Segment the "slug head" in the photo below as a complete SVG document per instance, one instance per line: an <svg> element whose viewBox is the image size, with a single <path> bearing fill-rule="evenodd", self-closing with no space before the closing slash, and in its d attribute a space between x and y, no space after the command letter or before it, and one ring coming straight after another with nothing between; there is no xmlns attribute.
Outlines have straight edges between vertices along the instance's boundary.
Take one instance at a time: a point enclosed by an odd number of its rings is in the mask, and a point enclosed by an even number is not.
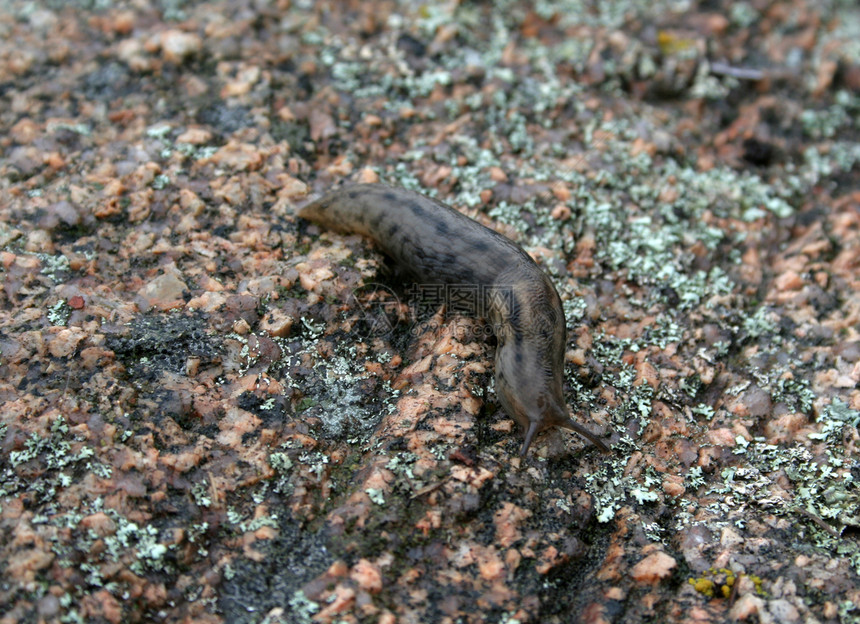
<svg viewBox="0 0 860 624"><path fill-rule="evenodd" d="M522 358L516 361L512 358L507 357L504 348L498 348L496 360L496 394L503 408L523 429L525 438L520 455L525 455L534 437L543 430L555 426L564 426L570 421L561 396L560 379L558 384L545 369L529 372Z"/></svg>
<svg viewBox="0 0 860 624"><path fill-rule="evenodd" d="M520 452L520 456L525 456L535 436L546 428L559 427L572 430L589 440L603 452L609 452L609 448L602 440L587 429L571 419L562 395L560 381L547 374L530 378L526 376L510 377L515 372L504 364L504 358L499 358L497 351L496 366L496 394L504 410L517 421L524 431L524 441Z"/></svg>
<svg viewBox="0 0 860 624"><path fill-rule="evenodd" d="M493 289L494 297L490 300L489 317L498 341L495 360L496 393L503 407L523 428L525 437L520 455L525 455L534 437L542 430L553 427L564 427L578 432L603 450L609 450L602 441L570 418L563 395L562 384L566 330L562 304L554 287L548 277L534 265L512 266L498 277Z"/></svg>

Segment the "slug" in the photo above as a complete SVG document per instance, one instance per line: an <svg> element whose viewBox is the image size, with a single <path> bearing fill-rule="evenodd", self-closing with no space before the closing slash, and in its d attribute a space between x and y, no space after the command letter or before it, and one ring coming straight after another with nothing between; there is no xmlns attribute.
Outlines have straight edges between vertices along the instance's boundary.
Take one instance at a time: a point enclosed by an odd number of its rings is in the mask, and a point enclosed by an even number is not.
<svg viewBox="0 0 860 624"><path fill-rule="evenodd" d="M568 428L585 437L604 452L609 450L604 442L569 416L562 389L566 327L561 300L549 278L523 249L512 241L440 202L411 191L374 184L361 184L338 189L303 207L297 215L339 233L358 233L368 238L398 265L424 284L472 285L462 291L474 293L474 308L483 311L498 338L495 359L496 394L504 410L518 422L525 433L520 455L525 455L536 434L550 427Z"/></svg>

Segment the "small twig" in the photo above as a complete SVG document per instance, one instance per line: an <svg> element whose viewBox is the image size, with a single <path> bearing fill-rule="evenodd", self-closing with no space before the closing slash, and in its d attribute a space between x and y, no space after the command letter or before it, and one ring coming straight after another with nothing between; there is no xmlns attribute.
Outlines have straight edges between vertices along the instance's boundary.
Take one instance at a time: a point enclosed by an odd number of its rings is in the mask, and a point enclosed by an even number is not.
<svg viewBox="0 0 860 624"><path fill-rule="evenodd" d="M415 492L410 496L411 499L415 499L438 489L444 485L448 481L448 477L438 482L425 486L421 488Z"/></svg>
<svg viewBox="0 0 860 624"><path fill-rule="evenodd" d="M730 76L738 79L756 81L761 80L765 77L765 73L761 70L755 69L734 67L722 62L715 61L710 63L710 70L712 74Z"/></svg>
<svg viewBox="0 0 860 624"><path fill-rule="evenodd" d="M730 609L734 604L736 599L739 592L740 576L736 576L734 582L732 585L731 591L728 600Z"/></svg>
<svg viewBox="0 0 860 624"><path fill-rule="evenodd" d="M836 539L841 538L841 534L823 520L818 516L810 512L804 508L799 506L795 509L807 518L812 521Z"/></svg>

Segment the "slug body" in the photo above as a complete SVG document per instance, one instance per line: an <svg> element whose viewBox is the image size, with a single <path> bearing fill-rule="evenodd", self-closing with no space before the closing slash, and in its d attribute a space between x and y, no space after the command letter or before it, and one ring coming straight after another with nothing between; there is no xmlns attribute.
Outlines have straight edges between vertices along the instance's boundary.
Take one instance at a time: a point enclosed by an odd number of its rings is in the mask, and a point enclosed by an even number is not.
<svg viewBox="0 0 860 624"><path fill-rule="evenodd" d="M495 359L496 392L502 406L523 428L525 437L520 454L525 455L535 435L545 429L553 427L568 428L584 436L603 451L609 450L600 439L570 418L563 395L562 386L566 328L561 300L550 280L525 251L509 239L439 202L414 192L373 183L341 188L302 208L298 216L338 232L363 234L421 283L473 286L475 309L484 311L497 337L498 343Z"/></svg>

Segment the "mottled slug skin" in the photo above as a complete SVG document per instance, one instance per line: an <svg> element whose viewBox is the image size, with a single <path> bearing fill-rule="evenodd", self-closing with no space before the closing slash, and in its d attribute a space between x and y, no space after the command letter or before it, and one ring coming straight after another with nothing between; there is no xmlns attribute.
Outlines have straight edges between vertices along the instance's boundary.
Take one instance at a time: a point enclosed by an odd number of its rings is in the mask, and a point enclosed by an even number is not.
<svg viewBox="0 0 860 624"><path fill-rule="evenodd" d="M373 183L341 188L302 208L298 216L338 232L360 234L369 238L399 266L406 269L421 284L479 285L474 291L484 293L476 309L485 310L498 339L495 361L496 391L502 406L523 428L525 436L520 455L525 455L535 435L548 427L565 427L583 435L602 450L609 450L601 440L569 417L562 390L563 363L566 340L566 325L560 298L550 280L523 249L507 238L437 201L414 192Z"/></svg>

